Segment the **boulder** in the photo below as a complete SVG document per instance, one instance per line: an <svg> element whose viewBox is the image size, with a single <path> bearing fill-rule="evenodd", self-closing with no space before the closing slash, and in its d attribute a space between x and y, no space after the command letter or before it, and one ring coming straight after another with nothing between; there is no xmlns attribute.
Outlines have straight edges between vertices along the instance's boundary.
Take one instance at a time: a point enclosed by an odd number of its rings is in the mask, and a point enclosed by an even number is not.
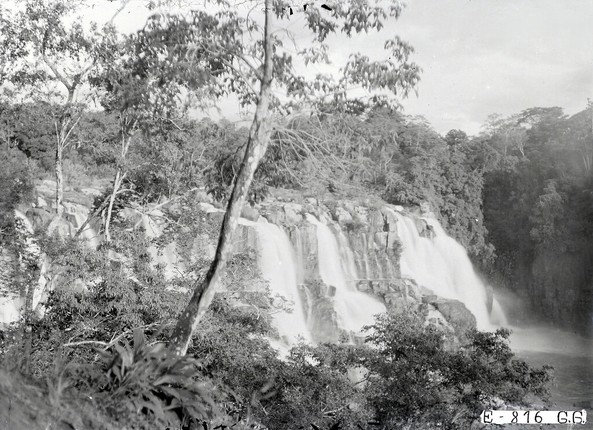
<svg viewBox="0 0 593 430"><path fill-rule="evenodd" d="M122 209L118 212L118 216L123 220L129 222L134 223L134 224L142 220L142 214L137 210L133 208L127 207Z"/></svg>
<svg viewBox="0 0 593 430"><path fill-rule="evenodd" d="M260 216L258 210L250 206L244 206L241 213L241 217L246 219L250 221L257 222Z"/></svg>
<svg viewBox="0 0 593 430"><path fill-rule="evenodd" d="M385 281L370 281L369 283L372 291L375 295L380 295L378 296L385 295L389 290L389 283Z"/></svg>
<svg viewBox="0 0 593 430"><path fill-rule="evenodd" d="M80 191L84 194L91 197L95 197L100 195L103 193L100 189L94 188L81 188Z"/></svg>
<svg viewBox="0 0 593 430"><path fill-rule="evenodd" d="M283 224L284 218L284 212L279 207L275 206L262 206L261 213L270 223L274 224L279 225Z"/></svg>
<svg viewBox="0 0 593 430"><path fill-rule="evenodd" d="M61 217L55 217L49 224L47 228L48 235L63 238L74 235L76 231L72 224L65 219Z"/></svg>
<svg viewBox="0 0 593 430"><path fill-rule="evenodd" d="M429 302L432 306L441 313L448 323L454 328L457 335L462 337L469 329L475 329L477 325L475 316L467 309L463 303L457 300L438 298Z"/></svg>
<svg viewBox="0 0 593 430"><path fill-rule="evenodd" d="M38 195L36 199L36 207L39 208L48 208L50 207L47 202L43 197Z"/></svg>
<svg viewBox="0 0 593 430"><path fill-rule="evenodd" d="M50 213L43 209L39 208L32 208L26 211L26 217L32 222L33 228L37 231L41 231L45 230L50 223L53 217Z"/></svg>
<svg viewBox="0 0 593 430"><path fill-rule="evenodd" d="M303 221L303 206L299 204L295 203L285 203L283 206L284 215L283 224L295 225Z"/></svg>
<svg viewBox="0 0 593 430"><path fill-rule="evenodd" d="M365 280L362 280L357 282L357 290L363 292L369 292L370 290L370 282Z"/></svg>
<svg viewBox="0 0 593 430"><path fill-rule="evenodd" d="M342 207L336 207L333 213L333 217L342 227L346 224L350 224L353 222L353 218L351 214L345 209Z"/></svg>
<svg viewBox="0 0 593 430"><path fill-rule="evenodd" d="M52 180L47 179L42 181L40 182L42 183L37 184L35 188L37 192L38 193L51 199L55 196L56 188L56 182Z"/></svg>
<svg viewBox="0 0 593 430"><path fill-rule="evenodd" d="M359 206L355 206L354 209L353 214L356 219L360 222L368 225L370 224L369 219L369 210L365 207Z"/></svg>

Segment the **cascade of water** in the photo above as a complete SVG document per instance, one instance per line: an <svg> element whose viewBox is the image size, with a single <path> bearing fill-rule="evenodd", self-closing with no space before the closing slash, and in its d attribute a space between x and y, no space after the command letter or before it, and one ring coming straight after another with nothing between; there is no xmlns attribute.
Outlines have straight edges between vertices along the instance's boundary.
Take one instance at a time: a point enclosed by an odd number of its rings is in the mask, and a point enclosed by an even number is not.
<svg viewBox="0 0 593 430"><path fill-rule="evenodd" d="M300 230L297 228L291 231L291 237L295 252L296 256L297 272L297 280L298 284L303 284L305 280L305 262L303 238Z"/></svg>
<svg viewBox="0 0 593 430"><path fill-rule="evenodd" d="M509 324L503 309L499 301L494 297L493 299L491 312L490 313L490 320L492 324L499 326L508 327Z"/></svg>
<svg viewBox="0 0 593 430"><path fill-rule="evenodd" d="M316 226L319 266L319 274L324 283L335 288L334 304L340 328L359 333L363 326L374 323L374 315L385 312L386 308L380 300L357 290L354 282L357 278L356 267L351 250L344 235L334 235L330 228L311 215L307 213L306 220ZM340 247L340 236L342 242Z"/></svg>
<svg viewBox="0 0 593 430"><path fill-rule="evenodd" d="M311 337L307 322L304 305L299 292L297 281L296 257L286 232L274 224L259 222L250 224L256 231L258 242L259 264L263 277L269 282L272 293L278 294L285 298L294 305L292 312L282 311L275 313L273 317L280 336L290 345L297 343L300 336L310 343Z"/></svg>
<svg viewBox="0 0 593 430"><path fill-rule="evenodd" d="M478 328L487 329L492 326L487 308L487 295L485 286L475 272L464 248L452 238L447 235L437 221L432 219L424 219L430 226L434 234L432 239L420 236L413 220L394 211L393 212L398 221L398 236L403 246L400 264L402 276L413 278L418 284L430 289L437 295L445 298L456 299L462 302L476 317Z"/></svg>

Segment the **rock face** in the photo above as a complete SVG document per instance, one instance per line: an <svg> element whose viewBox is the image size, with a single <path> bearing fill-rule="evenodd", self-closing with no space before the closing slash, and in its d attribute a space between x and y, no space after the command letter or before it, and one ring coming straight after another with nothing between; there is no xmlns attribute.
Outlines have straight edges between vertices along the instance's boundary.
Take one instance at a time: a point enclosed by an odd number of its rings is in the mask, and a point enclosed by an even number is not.
<svg viewBox="0 0 593 430"><path fill-rule="evenodd" d="M460 337L467 330L476 326L476 319L461 301L437 296L414 279L402 277L402 250L412 246L430 247L439 234L426 219L406 215L404 208L385 204L355 203L351 201L330 201L323 203L309 196L300 203L271 200L243 210L234 246L235 254L255 249L259 262L259 268L272 293L285 298L285 305L275 316L281 337L291 344L300 335L317 342L335 342L344 336L359 336L361 328L372 323L374 315L389 309L395 313L410 309L422 312L427 320ZM56 219L42 207L28 209L27 216L34 227L62 237L74 235L86 218L89 209L78 204L66 203L65 218ZM166 265L165 275L171 277L190 268L195 253L200 258L212 258L216 244L206 237L195 237L190 252L190 261L181 255L176 244L172 243L159 252L149 249L156 262ZM137 228L142 227L149 238L161 236L167 218L161 210L173 212L181 210L174 203L153 211L127 208L119 212L119 216L128 220ZM198 214L204 222L219 222L225 212L204 201ZM413 235L425 241L419 244L402 242L403 229L414 229ZM83 235L92 247L99 244L97 229L91 226ZM52 184L42 183L41 190L50 189ZM84 291L85 285L76 285L77 289ZM407 225L402 224L403 219L409 220Z"/></svg>
<svg viewBox="0 0 593 430"><path fill-rule="evenodd" d="M283 226L292 243L296 264L299 268L298 280L306 319L314 340L321 342L329 341L334 342L344 335L357 335L356 324L350 325L343 320L372 323L372 311L377 309L376 298L386 308L396 312L415 310L424 314L427 320L460 337L470 328L476 327L476 319L460 300L437 297L431 290L419 285L412 279L402 278L400 263L402 246L413 246L401 243L399 229L404 228L400 220L403 215L403 208L385 205L380 206L360 205L349 202L332 202L324 204L315 199L309 198L302 204L268 201L260 206L260 213L268 222ZM422 245L427 246L436 236L434 229L425 219L415 218L414 224L418 235L428 240ZM326 257L332 253L340 254L334 260ZM324 233L320 235L320 228L324 229Z"/></svg>

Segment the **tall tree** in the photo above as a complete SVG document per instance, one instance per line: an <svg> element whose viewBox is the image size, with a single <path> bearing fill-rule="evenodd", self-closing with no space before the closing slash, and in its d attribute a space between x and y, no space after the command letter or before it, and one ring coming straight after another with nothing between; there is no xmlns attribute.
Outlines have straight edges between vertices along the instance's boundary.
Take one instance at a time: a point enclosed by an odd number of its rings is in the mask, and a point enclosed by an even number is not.
<svg viewBox="0 0 593 430"><path fill-rule="evenodd" d="M0 86L9 83L28 100L48 102L56 107L53 114L53 123L55 142L56 213L60 216L63 212L63 169L62 164L64 152L72 143L72 135L81 118L85 103L89 101L88 79L97 66L97 60L110 51L109 44L114 31L112 24L114 17L102 28L93 22L86 29L80 16L76 16L77 9L83 2L73 2L65 0L23 0L18 2L16 11L0 10L0 58L2 65L0 72ZM124 1L117 14L128 1Z"/></svg>
<svg viewBox="0 0 593 430"><path fill-rule="evenodd" d="M144 36L154 42L146 45L149 51L159 50L167 65L172 60L181 68L187 64L196 66L194 73L185 76L204 82L200 93L215 96L234 94L242 106L255 105L255 111L245 148L243 161L236 177L223 222L215 257L207 274L195 287L192 298L181 315L171 337L171 346L179 355L186 352L193 332L212 299L230 252L232 238L258 164L266 152L270 139L273 115L288 115L333 104L346 110L362 112L372 106L398 106L395 96L405 97L419 80L419 67L408 60L413 48L396 36L386 40L384 46L387 56L377 61L362 53L353 52L334 74L314 73L306 68L310 64L330 64L330 39L335 47L344 45L340 38L347 38L373 30L380 32L390 20L398 19L403 9L403 4L397 0L369 3L355 0L337 3L331 7L314 4L298 9L284 0L265 0L263 18L257 11L262 5L255 2L253 7L244 13L231 2L223 0L205 1L204 9L191 11L187 16L155 14L150 31L145 31ZM295 33L281 23L299 19L310 35L311 45L302 49L297 46ZM165 31L171 36L166 40L162 36Z"/></svg>

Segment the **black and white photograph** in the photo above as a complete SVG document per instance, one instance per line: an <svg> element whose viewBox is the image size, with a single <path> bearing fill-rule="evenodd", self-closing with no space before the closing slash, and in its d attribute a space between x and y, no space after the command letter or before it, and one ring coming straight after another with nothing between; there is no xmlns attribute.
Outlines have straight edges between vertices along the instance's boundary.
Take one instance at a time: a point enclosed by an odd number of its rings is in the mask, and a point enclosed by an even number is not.
<svg viewBox="0 0 593 430"><path fill-rule="evenodd" d="M470 430L593 429L593 0L0 0L0 430Z"/></svg>

